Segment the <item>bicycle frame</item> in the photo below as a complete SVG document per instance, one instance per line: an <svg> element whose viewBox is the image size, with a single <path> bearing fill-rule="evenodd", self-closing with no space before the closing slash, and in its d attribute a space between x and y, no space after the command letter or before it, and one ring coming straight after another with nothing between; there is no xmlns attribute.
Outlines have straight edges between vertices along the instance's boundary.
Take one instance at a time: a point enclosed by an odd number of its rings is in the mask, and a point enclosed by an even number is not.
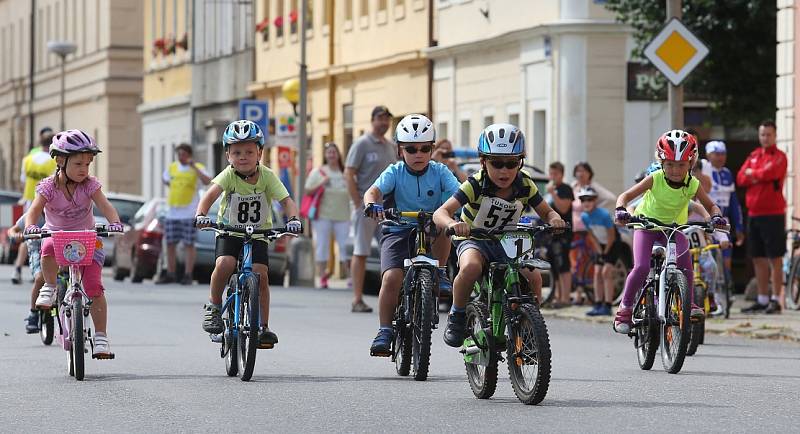
<svg viewBox="0 0 800 434"><path fill-rule="evenodd" d="M241 297L241 290L244 279L252 274L252 238L246 235L242 248L242 259L238 265L236 270L238 283L236 289L231 296L227 298L220 311L223 315L233 304L234 314L234 324L239 324L241 305L240 299ZM237 327L233 327L231 338L236 339L239 331ZM260 321L260 318L255 319Z"/></svg>
<svg viewBox="0 0 800 434"><path fill-rule="evenodd" d="M706 291L706 300L704 300L704 311L707 313L710 307L708 301L708 291L709 285L702 277L702 271L700 265L700 257L702 253L718 250L721 248L719 244L710 244L704 247L692 248L688 249L692 256L694 279L693 284L695 288L700 287ZM717 267L716 260L715 258L715 267ZM714 282L715 286L716 282Z"/></svg>

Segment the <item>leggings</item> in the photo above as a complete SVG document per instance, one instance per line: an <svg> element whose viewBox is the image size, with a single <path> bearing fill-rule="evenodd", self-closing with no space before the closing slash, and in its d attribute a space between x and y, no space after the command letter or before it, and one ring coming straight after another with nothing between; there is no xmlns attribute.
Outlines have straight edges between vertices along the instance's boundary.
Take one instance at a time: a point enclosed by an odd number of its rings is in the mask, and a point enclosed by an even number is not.
<svg viewBox="0 0 800 434"><path fill-rule="evenodd" d="M644 285L650 270L650 259L653 245L657 242L666 246L666 238L662 232L637 229L633 235L633 246L634 266L626 280L621 306L629 307L633 305L635 295ZM688 251L688 240L681 232L674 235L676 242L676 249L678 254L677 265L683 272L689 284L691 295L693 301L693 273L691 255Z"/></svg>

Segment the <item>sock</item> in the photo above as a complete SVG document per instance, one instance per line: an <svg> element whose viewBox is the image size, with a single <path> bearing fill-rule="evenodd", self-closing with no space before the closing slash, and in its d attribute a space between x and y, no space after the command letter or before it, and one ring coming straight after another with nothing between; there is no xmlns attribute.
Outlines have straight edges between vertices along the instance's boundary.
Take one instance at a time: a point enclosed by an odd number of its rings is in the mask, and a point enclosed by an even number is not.
<svg viewBox="0 0 800 434"><path fill-rule="evenodd" d="M779 301L779 300L778 296L774 295L772 295L770 299L772 301L777 301L775 302Z"/></svg>
<svg viewBox="0 0 800 434"><path fill-rule="evenodd" d="M466 309L465 307L463 308L459 308L454 305L452 305L450 313L464 313Z"/></svg>
<svg viewBox="0 0 800 434"><path fill-rule="evenodd" d="M757 300L758 304L763 305L764 305L768 304L769 300L769 296L765 295L758 295Z"/></svg>

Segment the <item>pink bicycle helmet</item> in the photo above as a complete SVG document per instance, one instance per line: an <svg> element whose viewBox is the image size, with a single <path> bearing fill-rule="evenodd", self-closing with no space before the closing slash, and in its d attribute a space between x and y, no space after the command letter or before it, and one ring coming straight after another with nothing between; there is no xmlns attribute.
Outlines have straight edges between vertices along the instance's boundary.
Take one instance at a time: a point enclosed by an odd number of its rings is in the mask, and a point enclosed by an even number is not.
<svg viewBox="0 0 800 434"><path fill-rule="evenodd" d="M56 133L49 148L50 154L53 158L58 155L67 156L80 153L90 153L94 155L101 152L94 139L90 135L80 130L72 129Z"/></svg>

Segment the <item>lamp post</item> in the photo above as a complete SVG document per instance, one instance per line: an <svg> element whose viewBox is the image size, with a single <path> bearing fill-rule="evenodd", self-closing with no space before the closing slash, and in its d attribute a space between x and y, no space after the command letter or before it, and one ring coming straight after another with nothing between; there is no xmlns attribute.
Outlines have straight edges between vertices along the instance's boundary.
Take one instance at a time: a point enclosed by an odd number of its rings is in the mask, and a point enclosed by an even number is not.
<svg viewBox="0 0 800 434"><path fill-rule="evenodd" d="M60 99L60 131L64 131L65 127L65 114L64 110L65 104L65 69L66 57L76 51L77 47L74 43L67 41L49 41L47 44L47 50L61 57L61 68Z"/></svg>

